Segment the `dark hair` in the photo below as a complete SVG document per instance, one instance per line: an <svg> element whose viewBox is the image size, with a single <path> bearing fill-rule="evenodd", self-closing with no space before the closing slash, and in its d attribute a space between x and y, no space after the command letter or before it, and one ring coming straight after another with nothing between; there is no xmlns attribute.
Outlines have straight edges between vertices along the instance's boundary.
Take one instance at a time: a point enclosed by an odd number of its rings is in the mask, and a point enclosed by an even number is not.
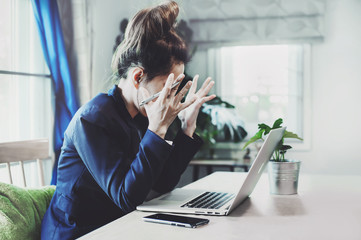
<svg viewBox="0 0 361 240"><path fill-rule="evenodd" d="M128 68L137 66L143 68L148 80L150 80L158 75L164 75L169 73L174 63L184 63L188 62L188 50L186 44L175 31L175 22L179 12L178 4L174 1L170 1L154 7L141 10L134 16L127 26L124 39L119 45L113 56L112 63L113 72L117 74L121 78L127 78Z"/></svg>

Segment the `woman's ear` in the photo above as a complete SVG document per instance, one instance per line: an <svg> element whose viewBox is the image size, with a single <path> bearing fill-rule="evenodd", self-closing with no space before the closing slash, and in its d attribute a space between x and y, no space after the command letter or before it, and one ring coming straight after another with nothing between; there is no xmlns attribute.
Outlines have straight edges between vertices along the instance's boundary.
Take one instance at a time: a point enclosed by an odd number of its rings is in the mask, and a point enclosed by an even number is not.
<svg viewBox="0 0 361 240"><path fill-rule="evenodd" d="M134 69L132 73L132 78L131 80L136 89L139 89L139 85L140 83L143 79L144 74L144 70L142 69L143 68L138 67L134 68Z"/></svg>

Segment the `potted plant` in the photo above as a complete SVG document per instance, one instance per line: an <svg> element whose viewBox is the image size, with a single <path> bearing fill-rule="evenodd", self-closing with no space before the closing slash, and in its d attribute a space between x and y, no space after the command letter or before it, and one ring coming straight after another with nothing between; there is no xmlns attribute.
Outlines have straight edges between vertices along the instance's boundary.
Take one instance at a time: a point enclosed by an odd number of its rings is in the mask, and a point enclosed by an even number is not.
<svg viewBox="0 0 361 240"><path fill-rule="evenodd" d="M269 162L268 167L268 173L270 186L270 190L271 194L297 194L299 172L300 168L300 161L286 159L285 155L288 150L292 148L291 146L284 143L284 138L291 138L300 140L304 140L296 134L285 130L283 137L275 148L273 156ZM250 144L259 140L263 140L263 136L264 137L273 129L281 128L283 121L280 117L274 123L272 127L269 126L263 123L258 125L259 131L247 142L243 148L244 149Z"/></svg>
<svg viewBox="0 0 361 240"><path fill-rule="evenodd" d="M235 107L227 102L226 102L217 97L206 103L204 103L199 112L197 119L197 126L195 132L201 137L204 142L201 149L197 154L195 158L201 158L214 159L215 157L216 143L237 143L242 141L247 135L247 133L244 128L244 124L240 117L233 111ZM166 138L173 139L180 128L181 124L178 118L176 118L169 128L167 133Z"/></svg>
<svg viewBox="0 0 361 240"><path fill-rule="evenodd" d="M237 143L242 141L246 137L247 133L244 128L244 123L241 118L236 112L234 106L223 100L219 97L215 97L215 98L208 102L203 104L200 110L197 120L197 124L196 133L203 139L204 143L201 150L197 155L203 157L208 155L209 159L217 158L216 154L216 143Z"/></svg>

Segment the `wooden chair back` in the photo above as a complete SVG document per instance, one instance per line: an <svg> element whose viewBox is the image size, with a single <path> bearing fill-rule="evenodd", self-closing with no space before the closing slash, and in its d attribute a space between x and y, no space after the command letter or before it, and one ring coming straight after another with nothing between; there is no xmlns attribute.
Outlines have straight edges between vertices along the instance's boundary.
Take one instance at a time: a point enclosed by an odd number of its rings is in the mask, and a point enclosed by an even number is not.
<svg viewBox="0 0 361 240"><path fill-rule="evenodd" d="M13 184L13 179L11 171L11 163L19 163L21 172L22 183L25 188L27 186L25 176L24 165L24 161L35 160L37 165L39 185L44 186L44 174L42 160L49 158L49 141L46 139L38 139L36 140L31 140L11 142L6 142L0 143L0 163L5 163L8 172L9 180L10 184Z"/></svg>

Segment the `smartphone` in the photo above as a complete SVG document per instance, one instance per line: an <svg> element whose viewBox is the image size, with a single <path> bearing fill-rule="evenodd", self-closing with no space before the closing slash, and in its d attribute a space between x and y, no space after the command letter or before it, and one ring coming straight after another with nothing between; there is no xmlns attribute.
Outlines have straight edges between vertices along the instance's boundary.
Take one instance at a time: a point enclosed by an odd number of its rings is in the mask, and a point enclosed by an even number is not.
<svg viewBox="0 0 361 240"><path fill-rule="evenodd" d="M160 223L165 224L190 228L195 228L209 223L209 220L207 219L198 218L181 216L177 215L163 214L154 214L149 216L143 217L143 221L149 222Z"/></svg>

